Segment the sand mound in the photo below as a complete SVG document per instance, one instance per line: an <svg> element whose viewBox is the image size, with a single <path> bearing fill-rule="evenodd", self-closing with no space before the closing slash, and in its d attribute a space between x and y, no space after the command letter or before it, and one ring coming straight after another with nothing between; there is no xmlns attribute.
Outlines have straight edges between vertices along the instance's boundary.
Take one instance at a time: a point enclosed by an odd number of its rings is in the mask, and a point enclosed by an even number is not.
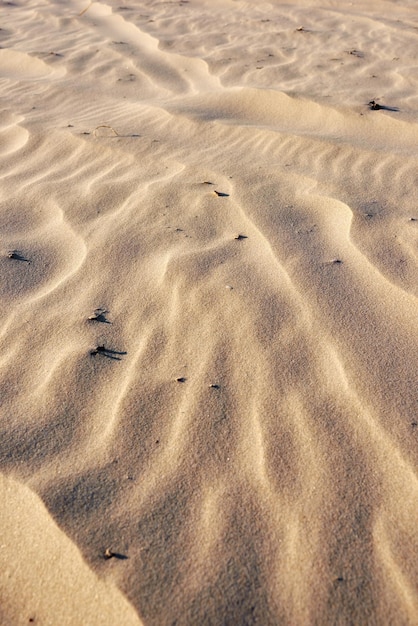
<svg viewBox="0 0 418 626"><path fill-rule="evenodd" d="M416 624L418 619L415 499L417 488L418 335L416 330L418 245L416 37L416 3L372 0L362 3L305 0L294 3L195 0L191 2L43 0L36 3L4 3L0 45L0 149L1 307L0 347L2 546L1 620L6 623L196 625Z"/></svg>

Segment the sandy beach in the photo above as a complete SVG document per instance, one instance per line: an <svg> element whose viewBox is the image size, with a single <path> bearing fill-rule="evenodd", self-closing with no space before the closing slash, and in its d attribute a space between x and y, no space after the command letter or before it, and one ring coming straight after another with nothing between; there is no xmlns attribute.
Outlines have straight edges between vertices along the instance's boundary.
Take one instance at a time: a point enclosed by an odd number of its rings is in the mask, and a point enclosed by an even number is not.
<svg viewBox="0 0 418 626"><path fill-rule="evenodd" d="M0 2L0 497L0 624L52 626L412 626L418 624L418 184L418 6L415 0L297 0L293 2L228 0L17 0Z"/></svg>

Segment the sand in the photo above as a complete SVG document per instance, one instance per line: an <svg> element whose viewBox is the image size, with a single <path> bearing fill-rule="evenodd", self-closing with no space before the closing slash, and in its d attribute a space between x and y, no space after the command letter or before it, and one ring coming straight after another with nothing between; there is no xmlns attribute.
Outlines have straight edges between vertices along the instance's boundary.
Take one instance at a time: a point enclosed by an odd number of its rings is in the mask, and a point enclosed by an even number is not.
<svg viewBox="0 0 418 626"><path fill-rule="evenodd" d="M298 0L293 2L226 0L105 0L19 0L1 3L0 58L0 320L1 473L0 620L2 625L122 625L412 625L418 623L417 496L418 379L417 280L418 256L418 138L417 5L415 0Z"/></svg>

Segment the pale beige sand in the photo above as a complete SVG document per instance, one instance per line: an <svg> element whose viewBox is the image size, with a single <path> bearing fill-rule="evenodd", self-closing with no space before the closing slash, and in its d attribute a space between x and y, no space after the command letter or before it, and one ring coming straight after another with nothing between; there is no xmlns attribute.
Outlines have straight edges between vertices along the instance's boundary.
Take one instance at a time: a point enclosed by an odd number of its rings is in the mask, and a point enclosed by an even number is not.
<svg viewBox="0 0 418 626"><path fill-rule="evenodd" d="M417 497L418 373L418 154L418 7L415 0L248 2L237 0L111 0L90 3L86 0L17 0L1 3L0 58L0 259L1 483L0 597L2 624L239 625L412 625L418 623ZM108 311L95 320L87 320L99 306ZM369 109L371 99L388 108ZM111 352L90 353L102 344ZM120 556L105 560L106 548Z"/></svg>

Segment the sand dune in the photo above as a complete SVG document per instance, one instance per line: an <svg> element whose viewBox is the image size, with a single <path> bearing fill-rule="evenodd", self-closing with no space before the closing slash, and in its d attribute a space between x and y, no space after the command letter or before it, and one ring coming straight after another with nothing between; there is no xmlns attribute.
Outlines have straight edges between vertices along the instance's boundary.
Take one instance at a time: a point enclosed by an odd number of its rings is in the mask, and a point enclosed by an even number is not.
<svg viewBox="0 0 418 626"><path fill-rule="evenodd" d="M141 623L134 610L113 585L98 580L83 560L79 552L62 531L57 528L37 496L27 488L10 478L1 477L2 513L2 536L5 541L1 547L2 581L0 585L2 604L0 614L3 624L51 623L70 624L109 624L122 623L136 626ZM55 609L51 613L51 603Z"/></svg>
<svg viewBox="0 0 418 626"><path fill-rule="evenodd" d="M363 3L306 0L294 2L108 0L104 2L42 0L36 3L3 3L0 36L0 227L1 231L0 342L2 545L1 619L4 624L167 624L410 625L418 623L416 499L417 493L418 334L416 327L418 254L416 8L414 1L369 0Z"/></svg>

